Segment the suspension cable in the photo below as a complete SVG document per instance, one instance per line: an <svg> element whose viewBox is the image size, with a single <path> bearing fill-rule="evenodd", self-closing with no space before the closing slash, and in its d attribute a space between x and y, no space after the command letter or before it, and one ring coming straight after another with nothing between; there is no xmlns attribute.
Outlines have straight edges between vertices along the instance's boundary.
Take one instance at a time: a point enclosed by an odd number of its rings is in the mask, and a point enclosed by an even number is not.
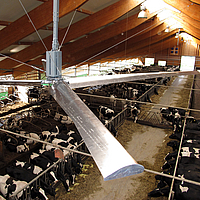
<svg viewBox="0 0 200 200"><path fill-rule="evenodd" d="M62 41L59 47L59 52L60 50L61 49L67 34L71 25L77 11L77 9L76 9L72 17L68 27L66 31Z"/></svg>
<svg viewBox="0 0 200 200"><path fill-rule="evenodd" d="M46 46L39 33L36 28L29 15L21 1L22 0L19 0L20 3L27 16L31 23L37 34L43 45L46 50L47 52L48 50Z"/></svg>
<svg viewBox="0 0 200 200"><path fill-rule="evenodd" d="M109 50L115 47L128 40L138 35L152 27L162 22L160 21L155 24L153 24L146 28L138 32L123 40L115 44L110 47L109 47L106 49L87 59L86 60L81 62L81 63L78 64L81 65L86 62L96 57ZM164 19L170 18L168 17ZM162 21L164 21L163 19Z"/></svg>
<svg viewBox="0 0 200 200"><path fill-rule="evenodd" d="M8 58L12 60L20 63L28 66L32 68L40 71L45 72L45 70L43 70L32 65L30 65L26 63L13 58L9 56L5 55L1 53L0 54L2 56Z"/></svg>

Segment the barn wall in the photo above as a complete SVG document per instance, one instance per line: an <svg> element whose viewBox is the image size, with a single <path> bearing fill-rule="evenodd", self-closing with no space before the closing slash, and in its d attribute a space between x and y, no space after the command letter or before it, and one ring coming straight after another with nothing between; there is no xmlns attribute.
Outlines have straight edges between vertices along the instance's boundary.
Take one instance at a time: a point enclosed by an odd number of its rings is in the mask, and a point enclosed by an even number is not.
<svg viewBox="0 0 200 200"><path fill-rule="evenodd" d="M195 45L193 42L189 41L190 42L184 42L180 44L177 46L172 47L168 49L163 50L154 54L149 55L148 57L154 57L155 59L155 64L157 64L159 59L160 60L167 61L167 65L180 65L181 63L181 56L196 56L196 61L195 66L198 68L200 68L200 49L199 45L195 43Z"/></svg>

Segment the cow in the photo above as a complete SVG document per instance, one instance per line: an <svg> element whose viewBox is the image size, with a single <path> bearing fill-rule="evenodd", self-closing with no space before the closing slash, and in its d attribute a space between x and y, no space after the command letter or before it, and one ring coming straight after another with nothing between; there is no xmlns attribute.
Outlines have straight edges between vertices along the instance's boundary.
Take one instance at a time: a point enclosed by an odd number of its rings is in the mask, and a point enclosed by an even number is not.
<svg viewBox="0 0 200 200"><path fill-rule="evenodd" d="M178 153L177 151L173 151L175 152L169 153L167 154L164 159L167 161L173 159L171 158L176 158Z"/></svg>
<svg viewBox="0 0 200 200"><path fill-rule="evenodd" d="M0 191L3 196L7 199L9 199L9 197L15 193L16 193L26 186L27 184L27 182L23 181L17 181L13 178L11 177L7 174L3 175L5 176L0 176ZM17 198L19 198L23 195L23 191L22 191L17 194Z"/></svg>
<svg viewBox="0 0 200 200"><path fill-rule="evenodd" d="M149 193L148 194L149 197L153 197L168 196L169 194L170 188L171 187L167 186L163 188L157 188L152 191Z"/></svg>
<svg viewBox="0 0 200 200"><path fill-rule="evenodd" d="M23 181L27 182L26 183L26 184L30 182L32 180L38 176L34 174L30 171L18 165L17 167L13 166L7 167L6 170L7 174L8 174L12 177L13 177L18 180ZM55 196L55 192L54 188L47 184L41 179L40 178L40 183L41 187L43 190L43 192L42 193L44 198L46 199L46 195L45 192L49 193L50 195ZM34 183L32 186L37 188Z"/></svg>
<svg viewBox="0 0 200 200"><path fill-rule="evenodd" d="M30 162L40 167L44 170L51 166L53 163L52 161L43 155L42 154L32 153L30 157ZM57 173L56 178L62 182L67 192L68 191L70 190L69 187L69 180L66 179L63 173L62 173L60 169L57 169Z"/></svg>
<svg viewBox="0 0 200 200"><path fill-rule="evenodd" d="M199 186L191 184L184 182L176 181L174 185L175 197L176 200L186 200L190 199L194 200L198 200L200 196Z"/></svg>
<svg viewBox="0 0 200 200"><path fill-rule="evenodd" d="M134 104L136 105L131 106L131 117L133 117L134 121L135 124L138 118L138 114L140 113L140 109L138 107L136 103Z"/></svg>
<svg viewBox="0 0 200 200"><path fill-rule="evenodd" d="M20 134L25 136L40 140L40 136L36 133L28 133L25 131L20 131ZM31 139L27 139L26 142L26 144L33 144L37 143L35 140Z"/></svg>
<svg viewBox="0 0 200 200"><path fill-rule="evenodd" d="M101 119L103 118L107 120L113 119L112 118L114 115L114 111L111 109L107 107L103 106L99 106L99 112L100 116L98 117Z"/></svg>
<svg viewBox="0 0 200 200"><path fill-rule="evenodd" d="M25 169L33 174L37 176L38 175L43 172L43 169L40 167L36 165L34 165L31 163L19 161L16 160L12 165L16 167L21 167ZM54 183L58 182L58 181L54 173L52 172L54 171L49 171L51 172L47 172L48 177L52 180L53 180Z"/></svg>
<svg viewBox="0 0 200 200"><path fill-rule="evenodd" d="M6 135L4 139L4 143L6 147L9 151L14 152L21 153L29 151L29 147L26 143L26 139L19 137L18 138L14 136L12 136Z"/></svg>
<svg viewBox="0 0 200 200"><path fill-rule="evenodd" d="M160 108L161 118L161 120L162 124L164 122L164 118L165 119L170 122L172 122L172 117L173 119L172 112L171 113L170 109L164 107Z"/></svg>
<svg viewBox="0 0 200 200"><path fill-rule="evenodd" d="M178 150L179 146L179 141L173 140L169 142L168 141L167 146L169 146L173 148L173 151Z"/></svg>
<svg viewBox="0 0 200 200"><path fill-rule="evenodd" d="M163 170L167 169L174 168L176 161L177 160L174 159L166 161L162 167L160 168Z"/></svg>
<svg viewBox="0 0 200 200"><path fill-rule="evenodd" d="M200 131L197 130L187 129L185 131L185 137L184 138L188 140L189 139L196 140L194 139L198 140L200 135Z"/></svg>
<svg viewBox="0 0 200 200"><path fill-rule="evenodd" d="M32 87L34 88L30 88L28 91L28 97L30 98L34 98L38 99L40 95L39 89L37 87Z"/></svg>
<svg viewBox="0 0 200 200"><path fill-rule="evenodd" d="M61 113L56 112L55 117L54 115L54 120L57 121L61 122L63 124L68 124L68 125L73 123L72 119L68 116L60 114Z"/></svg>

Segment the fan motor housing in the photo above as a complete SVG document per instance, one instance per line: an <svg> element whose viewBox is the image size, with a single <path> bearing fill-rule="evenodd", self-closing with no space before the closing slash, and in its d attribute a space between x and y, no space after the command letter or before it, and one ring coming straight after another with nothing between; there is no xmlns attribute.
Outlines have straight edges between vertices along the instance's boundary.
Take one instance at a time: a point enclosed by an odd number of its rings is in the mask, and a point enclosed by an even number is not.
<svg viewBox="0 0 200 200"><path fill-rule="evenodd" d="M62 75L62 52L60 51L47 51L46 54L46 72L47 80L61 79Z"/></svg>

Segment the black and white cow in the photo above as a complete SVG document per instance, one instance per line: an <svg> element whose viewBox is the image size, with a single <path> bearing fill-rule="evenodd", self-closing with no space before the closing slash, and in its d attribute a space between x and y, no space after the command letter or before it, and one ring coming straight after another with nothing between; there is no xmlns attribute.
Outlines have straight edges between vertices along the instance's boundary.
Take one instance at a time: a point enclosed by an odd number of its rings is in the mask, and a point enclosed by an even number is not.
<svg viewBox="0 0 200 200"><path fill-rule="evenodd" d="M60 114L61 113L56 112L55 117L54 115L54 120L57 121L61 122L63 124L68 124L68 125L73 123L72 119L68 116Z"/></svg>
<svg viewBox="0 0 200 200"><path fill-rule="evenodd" d="M161 109L160 107L161 119L163 123L164 119L165 119L170 122L172 122L172 116L173 118L172 111L171 112L168 108L162 107Z"/></svg>
<svg viewBox="0 0 200 200"><path fill-rule="evenodd" d="M131 117L135 118L134 119L134 122L135 124L138 118L138 114L140 113L140 109L138 104L136 103L132 106L130 106L131 110Z"/></svg>
<svg viewBox="0 0 200 200"><path fill-rule="evenodd" d="M43 155L42 154L32 153L30 157L30 162L40 167L44 170L51 166L53 163L52 161ZM58 169L57 170L56 178L62 182L67 192L68 190L69 192L69 180L66 179L64 175L61 171L62 170Z"/></svg>
<svg viewBox="0 0 200 200"><path fill-rule="evenodd" d="M17 180L7 174L3 176L0 176L0 191L5 198L8 200L11 195L16 194L17 199L21 199L19 198L22 197L23 193L23 191L19 192L19 191L27 186L28 182L24 181ZM32 198L39 197L39 199L43 200L47 200L48 199L43 189L42 188L38 188L31 186L30 185L31 189L31 196Z"/></svg>
<svg viewBox="0 0 200 200"><path fill-rule="evenodd" d="M174 188L175 194L175 199L178 200L186 200L191 199L198 200L200 196L199 186L198 186L184 182L180 183L182 182L175 182Z"/></svg>
<svg viewBox="0 0 200 200"><path fill-rule="evenodd" d="M170 188L171 187L167 186L163 188L157 188L150 192L148 194L149 197L155 197L166 196L166 198L169 194Z"/></svg>
<svg viewBox="0 0 200 200"><path fill-rule="evenodd" d="M7 199L9 199L9 197L15 193L16 193L26 186L27 184L27 182L23 181L16 181L15 179L11 177L7 174L3 176L0 176L0 191L3 196ZM19 198L23 195L23 191L22 191L17 194L17 198Z"/></svg>
<svg viewBox="0 0 200 200"><path fill-rule="evenodd" d="M107 107L103 106L99 106L99 111L100 117L99 118L101 119L103 118L107 120L113 119L112 118L114 115L114 111L111 109Z"/></svg>
<svg viewBox="0 0 200 200"><path fill-rule="evenodd" d="M29 151L29 145L26 144L26 139L22 138L23 137L18 137L6 135L4 138L4 143L6 147L9 151L14 152L21 153Z"/></svg>

